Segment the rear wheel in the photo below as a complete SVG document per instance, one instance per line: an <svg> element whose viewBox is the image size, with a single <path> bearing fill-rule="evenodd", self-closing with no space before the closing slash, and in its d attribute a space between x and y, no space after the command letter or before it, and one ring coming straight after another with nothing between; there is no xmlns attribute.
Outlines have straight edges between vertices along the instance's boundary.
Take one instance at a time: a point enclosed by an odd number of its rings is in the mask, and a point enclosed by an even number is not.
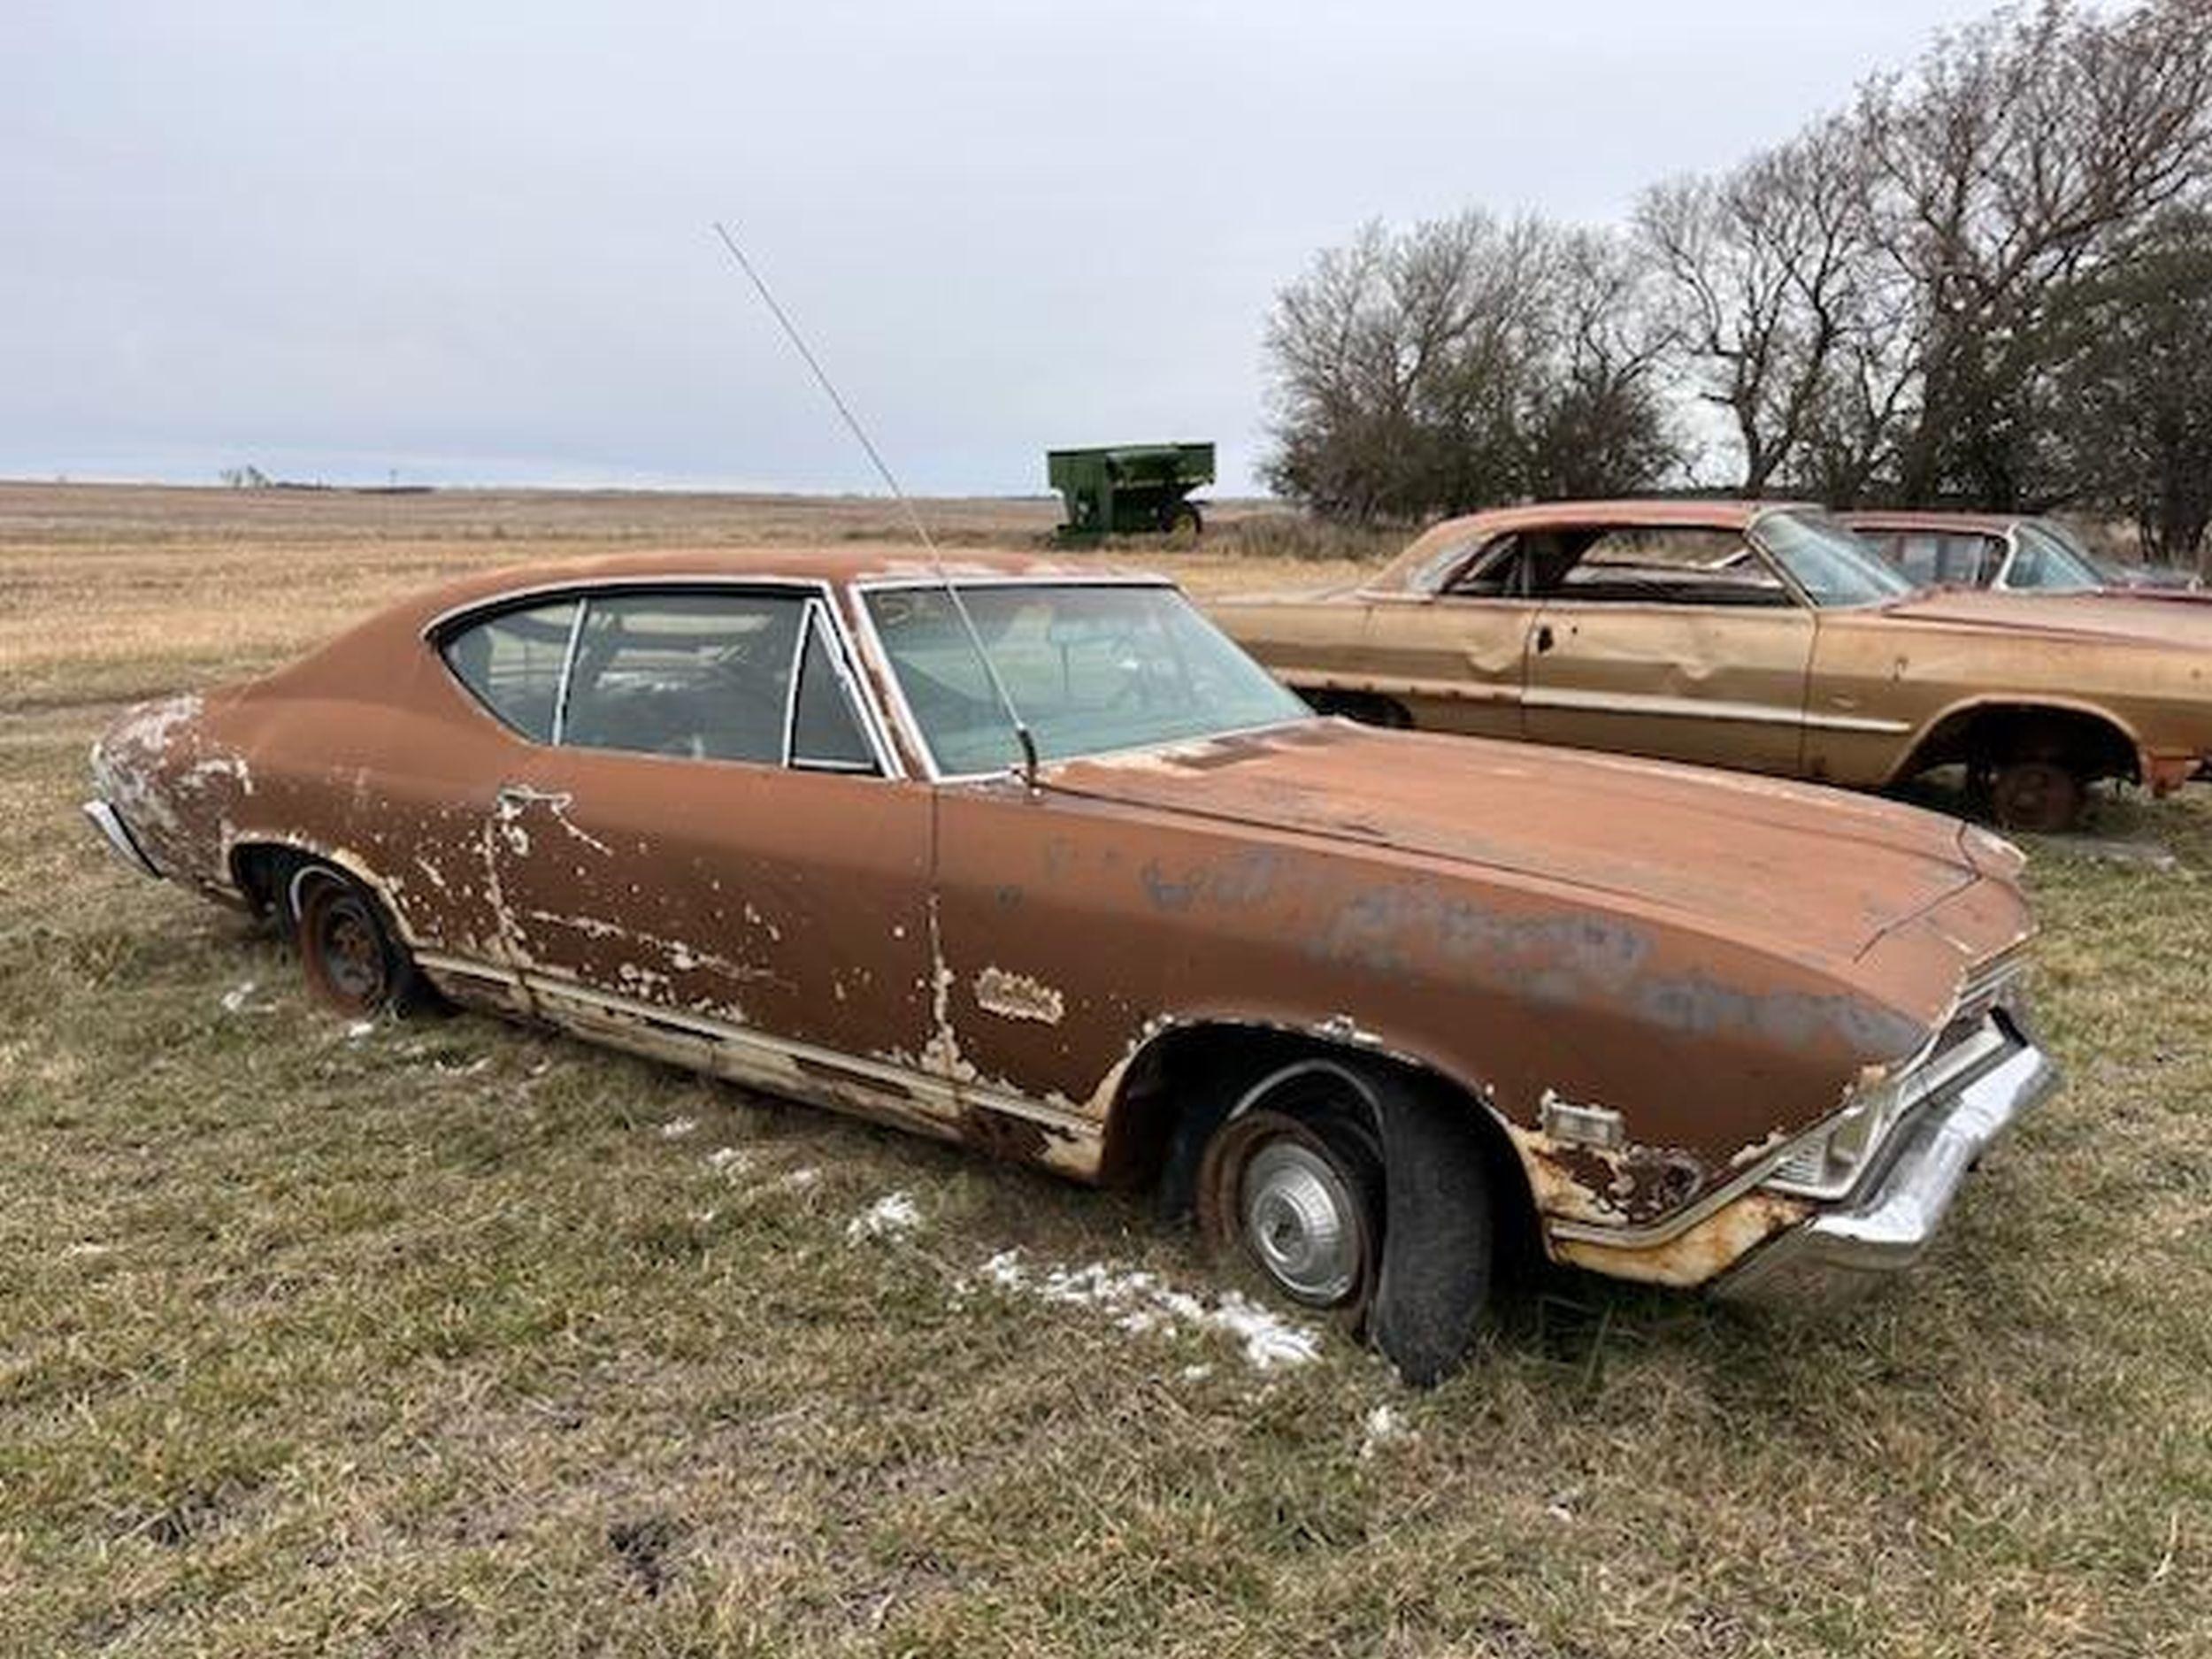
<svg viewBox="0 0 2212 1659"><path fill-rule="evenodd" d="M428 1000L428 993L403 946L395 938L373 895L355 879L327 865L313 864L302 869L291 883L290 901L296 915L296 941L308 984L314 995L334 1011L357 1019L385 1012L402 1015L419 1010Z"/></svg>
<svg viewBox="0 0 2212 1659"><path fill-rule="evenodd" d="M2073 828L2079 819L2085 795L2083 782L2074 771L2056 758L2023 757L1995 764L1988 772L1987 795L1991 814L2001 827L2032 833L2057 833Z"/></svg>
<svg viewBox="0 0 2212 1659"><path fill-rule="evenodd" d="M1202 519L1197 505L1188 502L1178 503L1167 512L1163 528L1169 535L1180 535L1194 541L1202 533Z"/></svg>

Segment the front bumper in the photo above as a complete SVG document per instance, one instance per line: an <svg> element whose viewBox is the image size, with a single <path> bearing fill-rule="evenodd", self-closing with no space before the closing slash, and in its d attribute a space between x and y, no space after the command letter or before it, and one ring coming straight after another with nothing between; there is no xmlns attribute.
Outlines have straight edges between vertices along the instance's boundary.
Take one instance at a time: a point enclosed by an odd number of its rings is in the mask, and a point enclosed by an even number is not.
<svg viewBox="0 0 2212 1659"><path fill-rule="evenodd" d="M162 873L141 849L120 815L105 801L96 799L82 803L81 809L87 818L100 833L109 849L120 862L139 873L159 879Z"/></svg>
<svg viewBox="0 0 2212 1659"><path fill-rule="evenodd" d="M1717 1297L1743 1303L1801 1308L1833 1304L1851 1299L1916 1261L1939 1227L1961 1184L1988 1147L2057 1087L2059 1070L2032 1042L2024 1041L2014 1051L1956 1091L1928 1104L1894 1131L1878 1173L1851 1197L1778 1235L1740 1260L1710 1287Z"/></svg>

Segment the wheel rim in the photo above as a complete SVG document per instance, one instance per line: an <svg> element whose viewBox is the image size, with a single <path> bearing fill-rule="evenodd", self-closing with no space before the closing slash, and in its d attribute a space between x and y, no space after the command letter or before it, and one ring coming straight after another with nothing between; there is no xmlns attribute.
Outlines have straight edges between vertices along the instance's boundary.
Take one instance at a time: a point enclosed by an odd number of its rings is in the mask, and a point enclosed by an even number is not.
<svg viewBox="0 0 2212 1659"><path fill-rule="evenodd" d="M306 954L311 979L326 999L345 1011L370 1013L383 1004L388 987L388 964L381 933L361 898L339 889L325 888L309 900L306 918Z"/></svg>
<svg viewBox="0 0 2212 1659"><path fill-rule="evenodd" d="M1356 1202L1338 1170L1317 1151L1296 1141L1278 1138L1260 1147L1248 1162L1241 1184L1240 1218L1244 1240L1257 1263L1290 1295L1310 1305L1329 1306L1343 1301L1360 1282L1364 1241Z"/></svg>

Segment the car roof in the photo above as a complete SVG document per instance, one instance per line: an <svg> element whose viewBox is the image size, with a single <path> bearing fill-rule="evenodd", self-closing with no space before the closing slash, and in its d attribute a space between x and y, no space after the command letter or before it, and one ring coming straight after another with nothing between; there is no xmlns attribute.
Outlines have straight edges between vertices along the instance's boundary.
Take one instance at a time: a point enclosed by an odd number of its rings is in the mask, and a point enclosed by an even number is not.
<svg viewBox="0 0 2212 1659"><path fill-rule="evenodd" d="M1426 569L1448 547L1487 540L1502 534L1535 529L1647 526L1743 531L1763 514L1783 508L1820 510L1817 503L1799 500L1662 497L1631 497L1594 500L1545 502L1492 510L1441 521L1427 529L1365 588L1370 592L1430 592L1433 584L1425 579Z"/></svg>
<svg viewBox="0 0 2212 1659"><path fill-rule="evenodd" d="M771 580L818 581L839 587L872 580L930 580L941 574L956 580L1168 579L1093 560L1034 554L948 550L940 562L920 549L872 545L834 548L675 548L533 562L470 573L424 593L403 607L418 617L419 625L510 596L573 586L663 581Z"/></svg>
<svg viewBox="0 0 2212 1659"><path fill-rule="evenodd" d="M2030 516L1926 510L1866 510L1847 511L1836 515L1845 525L1855 528L1878 527L1904 531L1955 531L2004 537L2015 526L2026 521Z"/></svg>

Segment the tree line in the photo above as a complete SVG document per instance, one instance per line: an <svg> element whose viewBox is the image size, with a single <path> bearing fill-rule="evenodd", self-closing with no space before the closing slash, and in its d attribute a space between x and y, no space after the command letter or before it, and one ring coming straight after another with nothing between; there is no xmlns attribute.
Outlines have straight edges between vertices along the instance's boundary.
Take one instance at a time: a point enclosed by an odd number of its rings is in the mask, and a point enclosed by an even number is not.
<svg viewBox="0 0 2212 1659"><path fill-rule="evenodd" d="M1333 518L1417 519L1525 498L1697 486L1864 503L2109 511L2135 519L2149 553L2174 561L2203 558L2212 515L2212 0L2154 0L2117 12L2069 0L2041 0L1941 36L1912 68L1869 79L1850 104L1720 175L1668 179L1642 192L1627 225L1589 228L1470 210L1396 231L1371 223L1345 246L1325 250L1278 296L1266 331L1274 441L1264 471L1274 488Z"/></svg>

